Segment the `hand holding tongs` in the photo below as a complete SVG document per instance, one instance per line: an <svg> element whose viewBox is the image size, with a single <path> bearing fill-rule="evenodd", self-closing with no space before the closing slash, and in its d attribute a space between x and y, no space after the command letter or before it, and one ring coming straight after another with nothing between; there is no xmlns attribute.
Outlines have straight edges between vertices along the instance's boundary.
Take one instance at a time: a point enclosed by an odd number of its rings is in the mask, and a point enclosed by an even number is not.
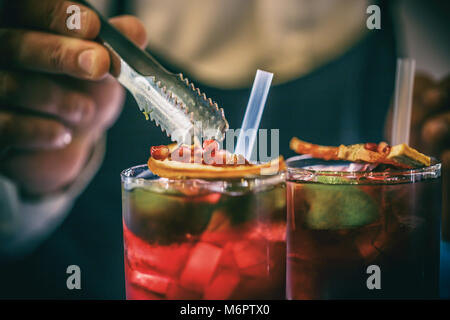
<svg viewBox="0 0 450 320"><path fill-rule="evenodd" d="M174 74L167 71L149 54L135 45L99 14L97 10L84 0L78 1L93 10L97 13L101 22L101 27L98 39L109 49L111 57L111 68L110 72L133 95L139 106L140 110L150 117L173 140L179 143L193 144L195 137L199 142L203 138L213 138L217 140L223 140L224 134L228 128L228 123L225 118L223 109L201 92L181 74Z"/></svg>

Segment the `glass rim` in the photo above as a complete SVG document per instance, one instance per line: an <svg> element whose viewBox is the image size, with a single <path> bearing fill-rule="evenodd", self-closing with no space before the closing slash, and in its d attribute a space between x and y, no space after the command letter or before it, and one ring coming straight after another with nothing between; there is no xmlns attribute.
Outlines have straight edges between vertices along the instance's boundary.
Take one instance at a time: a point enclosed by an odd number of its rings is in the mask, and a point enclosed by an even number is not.
<svg viewBox="0 0 450 320"><path fill-rule="evenodd" d="M403 169L384 171L360 171L356 170L352 171L318 170L308 168L294 167L292 164L298 161L306 161L306 160L327 162L328 161L334 161L338 162L351 163L350 161L340 160L327 160L315 158L308 155L298 155L288 158L286 161L286 176L287 180L299 180L297 179L291 179L292 176L299 175L314 177L322 176L347 178L351 181L361 180L366 178L370 180L382 179L388 182L396 181L398 179L414 181L417 180L415 178L425 177L427 179L437 178L441 176L441 163L434 158L432 158L432 163L430 166L413 169Z"/></svg>
<svg viewBox="0 0 450 320"><path fill-rule="evenodd" d="M185 179L172 179L160 177L156 175L148 169L148 164L139 164L141 165L136 165L123 170L120 174L122 184L130 183L136 186L149 186L159 184L163 181L167 184L180 185L178 184L188 185L197 185L201 184L204 188L210 187L215 189L219 186L224 188L224 185L231 185L234 187L241 187L245 188L249 186L249 182L256 182L260 185L268 186L277 184L285 181L285 172L281 171L276 174L270 175L251 176L247 178L219 179L211 180L195 178ZM135 176L131 176L130 173L138 169L145 169L153 176L150 178Z"/></svg>

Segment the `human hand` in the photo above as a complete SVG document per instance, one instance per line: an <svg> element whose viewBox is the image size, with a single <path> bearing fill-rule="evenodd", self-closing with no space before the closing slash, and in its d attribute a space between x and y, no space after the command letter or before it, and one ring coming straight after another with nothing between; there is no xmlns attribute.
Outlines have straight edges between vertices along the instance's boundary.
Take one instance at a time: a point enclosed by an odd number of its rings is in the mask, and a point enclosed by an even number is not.
<svg viewBox="0 0 450 320"><path fill-rule="evenodd" d="M100 27L100 21L94 12L81 5L81 30L70 30L66 27L67 7L77 3L60 0L17 0L5 2L0 8L0 40L3 44L0 48L0 173L15 181L23 192L32 195L42 195L56 191L72 182L83 168L90 154L92 147L114 121L120 112L124 94L119 84L107 73L110 67L110 58L106 48L92 40L97 37ZM110 19L116 27L138 45L144 46L146 41L144 28L136 18L128 16Z"/></svg>
<svg viewBox="0 0 450 320"><path fill-rule="evenodd" d="M439 81L434 80L428 75L421 73L416 75L414 85L413 106L411 122L411 146L426 154L431 155L441 160L442 164L443 210L442 224L443 228L443 238L450 241L450 75Z"/></svg>

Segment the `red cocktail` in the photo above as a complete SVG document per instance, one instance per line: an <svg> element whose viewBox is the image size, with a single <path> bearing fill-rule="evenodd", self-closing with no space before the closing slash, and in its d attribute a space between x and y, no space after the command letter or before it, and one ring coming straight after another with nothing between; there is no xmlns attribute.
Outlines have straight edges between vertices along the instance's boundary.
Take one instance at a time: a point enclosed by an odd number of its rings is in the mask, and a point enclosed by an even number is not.
<svg viewBox="0 0 450 320"><path fill-rule="evenodd" d="M196 179L173 180L159 177L152 174L146 164L125 170L122 174L122 187L125 263L126 291L127 299L283 299L285 295L285 197L284 176L280 174L264 177L208 181Z"/></svg>

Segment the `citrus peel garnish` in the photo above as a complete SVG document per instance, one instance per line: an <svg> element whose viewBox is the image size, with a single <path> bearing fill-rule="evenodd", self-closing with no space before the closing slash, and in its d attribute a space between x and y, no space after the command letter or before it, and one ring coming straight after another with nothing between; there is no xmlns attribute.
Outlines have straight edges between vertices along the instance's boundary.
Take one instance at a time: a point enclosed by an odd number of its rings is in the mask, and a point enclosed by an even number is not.
<svg viewBox="0 0 450 320"><path fill-rule="evenodd" d="M232 154L224 150L218 150L218 144L206 140L202 148L197 146L177 146L173 144L166 146L156 146L151 148L151 155L148 160L148 168L155 174L161 177L175 179L197 178L202 179L229 179L254 177L264 175L273 175L281 171L285 170L285 164L282 156L263 164L251 164L242 156Z"/></svg>
<svg viewBox="0 0 450 320"><path fill-rule="evenodd" d="M339 147L329 146L322 146L309 143L293 137L290 142L290 148L297 153L310 155L313 157L328 160L345 160L353 162L362 162L376 164L388 164L403 169L408 169L429 166L431 162L430 158L405 144L402 144L391 147L385 141L378 144L373 143L357 144L346 146L341 144Z"/></svg>

